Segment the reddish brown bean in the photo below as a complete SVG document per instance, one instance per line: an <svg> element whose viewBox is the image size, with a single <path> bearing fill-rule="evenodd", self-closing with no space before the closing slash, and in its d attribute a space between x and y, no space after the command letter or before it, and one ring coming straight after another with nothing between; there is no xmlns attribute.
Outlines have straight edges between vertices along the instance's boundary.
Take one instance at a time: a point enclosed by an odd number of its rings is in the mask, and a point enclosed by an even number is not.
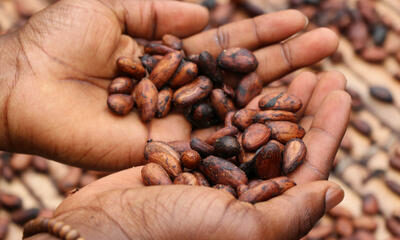
<svg viewBox="0 0 400 240"><path fill-rule="evenodd" d="M211 102L218 115L221 120L224 120L228 112L235 111L235 106L232 100L226 95L222 89L213 89L210 95Z"/></svg>
<svg viewBox="0 0 400 240"><path fill-rule="evenodd" d="M206 141L208 144L213 145L217 139L221 138L225 136L234 136L239 132L237 128L233 126L229 126L231 127L225 127L218 130L208 137Z"/></svg>
<svg viewBox="0 0 400 240"><path fill-rule="evenodd" d="M217 59L218 65L222 68L230 71L242 73L247 73L255 71L258 66L258 62L256 58L252 52L246 49L240 48L232 48L224 50L220 53L220 54Z"/></svg>
<svg viewBox="0 0 400 240"><path fill-rule="evenodd" d="M280 188L278 184L274 181L270 180L267 180L260 183L254 187L245 192L240 195L239 200L242 201L253 203L253 204L258 202L265 201L266 201L273 197L277 196L280 192Z"/></svg>
<svg viewBox="0 0 400 240"><path fill-rule="evenodd" d="M203 174L199 172L195 171L194 173L193 171L193 175L197 178L197 180L200 186L204 186L209 187L210 185L209 183Z"/></svg>
<svg viewBox="0 0 400 240"><path fill-rule="evenodd" d="M256 110L248 109L241 109L235 113L232 119L232 123L237 127L242 130L244 130L251 125L254 121L255 115L256 117L257 112Z"/></svg>
<svg viewBox="0 0 400 240"><path fill-rule="evenodd" d="M263 179L267 179L274 178L280 176L281 172L282 157L280 149L278 145L272 142L269 142L268 144L259 149L254 157L256 171L258 176Z"/></svg>
<svg viewBox="0 0 400 240"><path fill-rule="evenodd" d="M305 158L307 151L306 147L304 143L301 139L292 139L286 144L283 156L283 171L286 175L292 172L301 164L302 164Z"/></svg>
<svg viewBox="0 0 400 240"><path fill-rule="evenodd" d="M107 102L109 109L115 114L123 116L129 114L133 107L134 103L133 97L131 95L117 94L113 94L108 97Z"/></svg>
<svg viewBox="0 0 400 240"><path fill-rule="evenodd" d="M181 156L181 161L184 167L189 169L193 169L197 168L200 163L201 159L201 157L199 153L193 150L188 150L184 152L183 152Z"/></svg>
<svg viewBox="0 0 400 240"><path fill-rule="evenodd" d="M169 53L174 52L175 50L169 47L164 45L160 42L153 41L145 45L144 50L145 53L152 55L165 55Z"/></svg>
<svg viewBox="0 0 400 240"><path fill-rule="evenodd" d="M172 184L172 182L168 174L161 165L154 163L148 163L142 168L141 172L142 178L144 185L148 186L155 185L167 185Z"/></svg>
<svg viewBox="0 0 400 240"><path fill-rule="evenodd" d="M212 90L213 86L213 83L208 78L203 76L199 76L198 78L191 83L184 86L175 91L173 98L175 105L183 107L188 106L200 101L201 100L208 96Z"/></svg>
<svg viewBox="0 0 400 240"><path fill-rule="evenodd" d="M232 186L228 185L220 184L216 184L216 185L212 187L216 189L217 189L232 195L232 196L237 197L236 191L235 190Z"/></svg>
<svg viewBox="0 0 400 240"><path fill-rule="evenodd" d="M272 138L277 140L282 143L285 143L289 141L294 138L302 138L305 134L305 130L299 125L291 122L285 121L273 121L266 124L271 130L271 136Z"/></svg>
<svg viewBox="0 0 400 240"><path fill-rule="evenodd" d="M196 177L192 174L187 172L182 172L184 173L180 173L176 178L175 177L174 184L189 185L195 186L200 184L199 183Z"/></svg>
<svg viewBox="0 0 400 240"><path fill-rule="evenodd" d="M160 60L154 68L149 77L149 78L154 84L157 88L158 89L162 88L168 81L173 75L178 67L183 57L182 53L178 52L171 52L164 56L164 58Z"/></svg>
<svg viewBox="0 0 400 240"><path fill-rule="evenodd" d="M157 110L158 98L158 92L156 87L153 83L153 82L148 79L142 79L144 80L140 81L135 90L135 101L140 111L140 116L142 120L142 121L147 122L153 119L155 115Z"/></svg>
<svg viewBox="0 0 400 240"><path fill-rule="evenodd" d="M266 125L258 123L257 123L250 125L244 132L242 136L242 144L244 148L248 151L254 151L258 149L261 146L267 143L271 134L271 131Z"/></svg>
<svg viewBox="0 0 400 240"><path fill-rule="evenodd" d="M173 49L177 50L181 50L183 45L182 40L175 36L170 34L165 34L162 38L162 43L167 46Z"/></svg>
<svg viewBox="0 0 400 240"><path fill-rule="evenodd" d="M267 110L263 111L259 111L256 115L253 122L264 123L268 121L286 121L297 122L297 118L295 114L291 112L278 110Z"/></svg>
<svg viewBox="0 0 400 240"><path fill-rule="evenodd" d="M108 88L108 93L111 94L128 94L128 95L132 93L134 86L132 79L131 79L127 77L117 77L119 78L115 78L110 84Z"/></svg>
<svg viewBox="0 0 400 240"><path fill-rule="evenodd" d="M120 71L124 73L128 74L134 78L138 80L142 79L143 78L146 76L146 71L141 62L133 60L132 58L126 57L120 57L117 61L117 65Z"/></svg>
<svg viewBox="0 0 400 240"><path fill-rule="evenodd" d="M265 110L280 110L292 112L297 112L302 106L301 100L297 97L293 95L283 92L279 92L281 93L273 93L265 95L260 99L259 104L260 109Z"/></svg>
<svg viewBox="0 0 400 240"><path fill-rule="evenodd" d="M156 116L158 118L162 118L164 117L170 112L172 103L173 91L169 88L163 88L158 94L158 98Z"/></svg>
<svg viewBox="0 0 400 240"><path fill-rule="evenodd" d="M182 60L179 66L169 82L170 87L175 89L191 82L195 79L198 73L198 69L197 65L192 62L188 61Z"/></svg>
<svg viewBox="0 0 400 240"><path fill-rule="evenodd" d="M253 72L245 76L240 82L237 88L236 93L236 102L238 106L239 107L243 107L247 105L251 100L259 94L261 93L263 85L262 81L257 74Z"/></svg>

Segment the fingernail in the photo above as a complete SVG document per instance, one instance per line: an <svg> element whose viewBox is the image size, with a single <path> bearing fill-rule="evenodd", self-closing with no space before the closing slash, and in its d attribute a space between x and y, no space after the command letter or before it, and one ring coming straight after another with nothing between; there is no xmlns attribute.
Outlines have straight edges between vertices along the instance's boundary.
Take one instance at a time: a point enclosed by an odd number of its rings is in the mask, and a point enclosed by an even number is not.
<svg viewBox="0 0 400 240"><path fill-rule="evenodd" d="M325 210L326 212L330 210L341 202L344 196L344 193L342 189L338 187L330 187L327 191L325 197Z"/></svg>
<svg viewBox="0 0 400 240"><path fill-rule="evenodd" d="M309 23L309 20L307 16L305 16L306 21L305 22L304 28L302 29L306 29Z"/></svg>

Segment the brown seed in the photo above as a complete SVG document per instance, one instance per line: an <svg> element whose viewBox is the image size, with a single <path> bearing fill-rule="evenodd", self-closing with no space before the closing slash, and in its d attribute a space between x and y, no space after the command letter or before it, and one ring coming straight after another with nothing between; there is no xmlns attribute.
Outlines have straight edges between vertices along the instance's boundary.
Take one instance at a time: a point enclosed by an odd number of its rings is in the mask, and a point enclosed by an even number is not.
<svg viewBox="0 0 400 240"><path fill-rule="evenodd" d="M399 197L400 195L400 184L395 181L389 179L385 179L386 186L393 192L397 194Z"/></svg>
<svg viewBox="0 0 400 240"><path fill-rule="evenodd" d="M177 177L182 171L180 160L180 159L173 155L166 152L153 152L148 155L148 161L154 163L156 163L162 166L167 173L172 177Z"/></svg>
<svg viewBox="0 0 400 240"><path fill-rule="evenodd" d="M230 71L242 73L247 73L255 71L258 66L258 62L256 58L252 52L246 49L240 48L231 48L225 50L221 52L217 59L218 65L222 68Z"/></svg>
<svg viewBox="0 0 400 240"><path fill-rule="evenodd" d="M173 88L177 88L189 83L193 81L196 77L198 73L198 68L196 64L192 62L188 61L182 60L179 66L169 82L170 87Z"/></svg>
<svg viewBox="0 0 400 240"><path fill-rule="evenodd" d="M249 186L245 184L241 184L243 185L239 185L236 189L237 195L240 196L240 195L248 190L249 190Z"/></svg>
<svg viewBox="0 0 400 240"><path fill-rule="evenodd" d="M337 233L341 236L346 237L348 237L352 235L354 231L354 227L352 222L350 219L346 218L340 218L338 219L337 219L335 228Z"/></svg>
<svg viewBox="0 0 400 240"><path fill-rule="evenodd" d="M372 194L366 194L362 199L362 209L365 214L369 214L371 215L378 214L379 212L379 205L378 201L374 195Z"/></svg>
<svg viewBox="0 0 400 240"><path fill-rule="evenodd" d="M260 183L254 187L245 192L240 195L239 200L242 201L253 203L261 202L262 201L266 201L275 196L279 195L280 191L279 185L274 181L270 180L267 180Z"/></svg>
<svg viewBox="0 0 400 240"><path fill-rule="evenodd" d="M111 94L131 94L133 90L134 86L133 82L130 78L126 77L117 77L119 78L115 78L110 84L108 88L108 93Z"/></svg>
<svg viewBox="0 0 400 240"><path fill-rule="evenodd" d="M6 239L7 233L8 233L9 225L9 219L3 216L1 217L0 218L0 240L2 240Z"/></svg>
<svg viewBox="0 0 400 240"><path fill-rule="evenodd" d="M399 237L400 237L400 221L393 216L391 217L386 219L386 227L394 236Z"/></svg>
<svg viewBox="0 0 400 240"><path fill-rule="evenodd" d="M5 192L0 192L0 206L5 209L8 210L13 210L18 209L22 207L22 199L19 197L13 194L3 193Z"/></svg>
<svg viewBox="0 0 400 240"><path fill-rule="evenodd" d="M256 115L253 122L264 123L268 121L286 121L297 122L297 119L295 113L290 112L286 111L276 110L267 110L263 111L259 111Z"/></svg>
<svg viewBox="0 0 400 240"><path fill-rule="evenodd" d="M193 150L188 150L184 152L183 152L181 157L181 161L184 167L189 169L193 169L197 168L200 163L201 159L201 157L199 153Z"/></svg>
<svg viewBox="0 0 400 240"><path fill-rule="evenodd" d="M257 74L253 72L247 75L240 81L238 86L236 90L236 102L238 106L239 107L243 107L247 105L252 99L261 93L263 85L262 81Z"/></svg>
<svg viewBox="0 0 400 240"><path fill-rule="evenodd" d="M352 110L357 111L361 110L362 109L364 104L363 103L360 94L354 90L348 88L346 91L349 93L352 99L352 104L351 102L352 108Z"/></svg>
<svg viewBox="0 0 400 240"><path fill-rule="evenodd" d="M284 152L285 146L286 145L284 145L278 141L276 140L271 140L268 142L271 142L275 144L279 147L281 154Z"/></svg>
<svg viewBox="0 0 400 240"><path fill-rule="evenodd" d="M109 109L114 113L121 116L129 114L133 107L134 103L133 97L131 95L117 94L113 94L108 97L107 102Z"/></svg>
<svg viewBox="0 0 400 240"><path fill-rule="evenodd" d="M305 134L305 130L299 125L291 122L285 121L274 121L267 123L267 125L271 130L272 134L271 135L272 138L277 140L282 143L285 143L289 141L294 138L302 138Z"/></svg>
<svg viewBox="0 0 400 240"><path fill-rule="evenodd" d="M200 169L207 178L216 184L222 184L229 185L235 188L242 184L247 184L247 178L245 173L239 168L230 162L218 157L213 156L209 156L201 161Z"/></svg>
<svg viewBox="0 0 400 240"><path fill-rule="evenodd" d="M169 88L163 88L158 94L158 101L157 106L156 117L161 118L165 117L170 111L171 110L173 91Z"/></svg>
<svg viewBox="0 0 400 240"><path fill-rule="evenodd" d="M200 186L204 186L209 187L210 185L205 177L202 173L195 171L194 173L193 171L193 175L197 178L197 180Z"/></svg>
<svg viewBox="0 0 400 240"><path fill-rule="evenodd" d="M302 106L301 100L297 97L284 92L280 92L282 93L273 93L265 95L260 99L259 104L260 109L265 110L280 110L292 112L297 112Z"/></svg>
<svg viewBox="0 0 400 240"><path fill-rule="evenodd" d="M148 79L144 79L140 81L135 89L135 101L140 111L140 116L142 120L142 121L147 122L153 119L155 115L157 110L158 98L158 91L156 87L153 83L153 82Z"/></svg>
<svg viewBox="0 0 400 240"><path fill-rule="evenodd" d="M21 225L23 225L29 221L37 217L40 211L39 209L35 208L30 208L32 209L28 209L20 210L16 211L11 214L11 218L14 223Z"/></svg>
<svg viewBox="0 0 400 240"><path fill-rule="evenodd" d="M206 142L211 145L213 145L217 139L221 138L225 136L234 136L239 132L237 128L233 126L229 126L231 127L225 127L220 129L215 132L210 136L207 138Z"/></svg>
<svg viewBox="0 0 400 240"><path fill-rule="evenodd" d="M154 68L149 77L149 78L154 84L157 88L158 89L162 88L168 81L173 75L178 67L183 57L182 53L178 52L171 52L164 56L164 58L160 60Z"/></svg>
<svg viewBox="0 0 400 240"><path fill-rule="evenodd" d="M210 96L211 102L218 115L221 120L224 120L228 112L235 111L235 106L232 100L226 95L222 89L213 89Z"/></svg>
<svg viewBox="0 0 400 240"><path fill-rule="evenodd" d="M175 178L174 183L175 184L187 185L191 185L194 186L199 185L199 183L196 177L192 173L184 172L182 173L181 173Z"/></svg>
<svg viewBox="0 0 400 240"><path fill-rule="evenodd" d="M280 149L278 145L272 142L269 142L268 144L259 149L254 157L255 164L256 170L258 176L263 179L267 179L274 178L280 176L281 172L282 157Z"/></svg>
<svg viewBox="0 0 400 240"><path fill-rule="evenodd" d="M391 93L387 88L379 86L371 86L369 89L370 95L376 99L380 101L389 103L393 103L393 97Z"/></svg>
<svg viewBox="0 0 400 240"><path fill-rule="evenodd" d="M180 154L176 151L169 145L163 142L159 141L151 141L147 143L144 150L144 155L145 159L149 160L149 155L153 153L157 153L161 152L162 153L166 153L173 156L175 158L180 159Z"/></svg>
<svg viewBox="0 0 400 240"><path fill-rule="evenodd" d="M215 112L213 108L209 103L205 102L199 102L201 103L194 104L190 110L190 111L186 116L193 126L197 128L206 128L216 124L218 121L218 119Z"/></svg>
<svg viewBox="0 0 400 240"><path fill-rule="evenodd" d="M400 171L400 157L396 156L395 156L391 158L390 161L390 166L395 169L399 171Z"/></svg>
<svg viewBox="0 0 400 240"><path fill-rule="evenodd" d="M287 177L283 176L281 177L277 177L270 180L272 180L276 182L279 186L280 190L280 194L284 193L285 192L291 188L297 185L296 184L293 180L292 180Z"/></svg>
<svg viewBox="0 0 400 240"><path fill-rule="evenodd" d="M203 157L205 157L213 154L215 150L213 146L208 144L205 142L197 138L192 138L190 144L191 148L196 151Z"/></svg>
<svg viewBox="0 0 400 240"><path fill-rule="evenodd" d="M11 168L16 172L22 172L26 170L30 165L32 161L32 157L31 155L19 154L13 154L11 158L9 163Z"/></svg>
<svg viewBox="0 0 400 240"><path fill-rule="evenodd" d="M232 127L233 125L232 126L233 122L233 117L235 113L234 111L230 111L232 112L228 112L226 115L224 122L225 127Z"/></svg>
<svg viewBox="0 0 400 240"><path fill-rule="evenodd" d="M216 59L208 52L204 51L199 54L199 56L197 64L199 68L201 73L210 78L213 82L217 83L221 83L223 79L222 78L222 74L220 70L217 65Z"/></svg>
<svg viewBox="0 0 400 240"><path fill-rule="evenodd" d="M266 125L258 123L257 123L250 125L244 132L242 136L242 143L244 148L248 151L254 151L258 149L261 146L267 143L271 134L271 131Z"/></svg>
<svg viewBox="0 0 400 240"><path fill-rule="evenodd" d="M190 143L190 141L182 140L177 140L179 141L168 142L168 145L174 149L174 150L180 154L188 150L191 150Z"/></svg>
<svg viewBox="0 0 400 240"><path fill-rule="evenodd" d="M256 117L257 112L256 110L248 109L241 109L235 113L232 119L232 123L237 127L242 130L244 130L251 125L254 121L255 115Z"/></svg>
<svg viewBox="0 0 400 240"><path fill-rule="evenodd" d="M32 160L32 164L34 169L38 172L43 173L47 173L49 168L48 165L48 160L44 158L38 156L34 156Z"/></svg>
<svg viewBox="0 0 400 240"><path fill-rule="evenodd" d="M357 229L366 230L372 232L374 232L375 231L377 227L377 223L375 219L373 217L367 216L363 216L356 218L353 220L354 226Z"/></svg>
<svg viewBox="0 0 400 240"><path fill-rule="evenodd" d="M212 187L219 190L221 190L228 193L229 194L230 194L235 197L237 196L236 193L235 189L232 186L228 185L220 184L216 184L216 185Z"/></svg>
<svg viewBox="0 0 400 240"><path fill-rule="evenodd" d="M68 173L62 178L57 181L57 185L58 189L61 193L68 193L73 190L77 188L79 184L81 176L82 176L82 168L70 167Z"/></svg>
<svg viewBox="0 0 400 240"><path fill-rule="evenodd" d="M164 45L159 42L154 41L145 45L144 50L145 53L152 55L165 55L169 53L174 52L175 50L169 47Z"/></svg>
<svg viewBox="0 0 400 240"><path fill-rule="evenodd" d="M351 212L347 209L342 206L337 206L333 208L327 213L331 216L335 218L345 218L352 219L353 217Z"/></svg>
<svg viewBox="0 0 400 240"><path fill-rule="evenodd" d="M264 181L260 179L254 179L250 181L248 185L250 189L251 188L252 188L256 186L262 182Z"/></svg>
<svg viewBox="0 0 400 240"><path fill-rule="evenodd" d="M359 51L365 48L367 44L369 38L368 27L363 21L358 20L350 24L349 28L347 32L347 36L350 40L355 50L355 51Z"/></svg>
<svg viewBox="0 0 400 240"><path fill-rule="evenodd" d="M380 63L384 61L388 54L387 53L384 48L373 46L365 48L361 53L361 56L365 61L373 63Z"/></svg>
<svg viewBox="0 0 400 240"><path fill-rule="evenodd" d="M301 139L292 139L286 144L283 156L283 171L286 175L292 172L304 161L307 151L306 147L304 143Z"/></svg>
<svg viewBox="0 0 400 240"><path fill-rule="evenodd" d="M351 121L352 126L359 132L364 135L368 137L371 135L372 130L369 124L365 121L359 118L353 118Z"/></svg>
<svg viewBox="0 0 400 240"><path fill-rule="evenodd" d="M149 73L151 73L155 66L157 65L158 61L155 57L148 54L145 54L140 58L143 66L144 66Z"/></svg>
<svg viewBox="0 0 400 240"><path fill-rule="evenodd" d="M175 105L182 107L185 107L193 104L200 101L201 100L209 95L212 90L213 86L213 83L208 78L203 76L199 76L199 77L191 83L184 86L175 91L173 99Z"/></svg>
<svg viewBox="0 0 400 240"><path fill-rule="evenodd" d="M146 75L146 71L141 62L135 61L132 59L128 57L119 57L117 61L117 65L120 71L124 73L128 74L134 78L138 80L139 80L145 77Z"/></svg>
<svg viewBox="0 0 400 240"><path fill-rule="evenodd" d="M183 45L182 42L182 40L175 36L170 34L165 34L162 38L162 43L167 46L176 50L181 50Z"/></svg>
<svg viewBox="0 0 400 240"><path fill-rule="evenodd" d="M219 138L215 141L213 145L215 149L214 154L220 157L227 158L234 157L232 156L237 156L240 152L240 145L236 138L237 137L227 136L223 136L225 137Z"/></svg>
<svg viewBox="0 0 400 240"><path fill-rule="evenodd" d="M172 182L168 174L164 169L163 167L158 164L154 163L148 163L142 168L141 172L142 178L144 185L148 186L155 185L167 185L172 184Z"/></svg>

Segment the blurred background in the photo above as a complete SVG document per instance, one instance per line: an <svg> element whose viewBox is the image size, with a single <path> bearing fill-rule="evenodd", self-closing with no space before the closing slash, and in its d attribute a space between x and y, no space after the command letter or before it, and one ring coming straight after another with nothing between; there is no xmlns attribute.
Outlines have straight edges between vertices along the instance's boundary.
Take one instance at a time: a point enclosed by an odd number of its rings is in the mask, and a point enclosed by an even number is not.
<svg viewBox="0 0 400 240"><path fill-rule="evenodd" d="M309 68L298 71L282 78L269 86L284 89L294 76L304 70L313 71L336 70L344 73L348 80L347 90L352 96L352 113L350 123L335 160L335 166L329 179L344 187L345 199L339 206L329 212L304 239L320 239L333 240L338 239L367 240L371 239L400 240L400 0L198 0L186 0L193 3L205 5L211 12L209 28L217 27L221 25L266 13L292 8L300 10L311 20L306 31L322 26L330 28L340 36L340 45L338 51L332 56ZM102 172L88 171L68 166L36 156L0 152L0 240L9 240L22 239L22 224L40 215L50 217L53 211L62 200L72 192L108 174ZM29 17L55 1L49 0L0 0L0 34L14 31L23 26Z"/></svg>

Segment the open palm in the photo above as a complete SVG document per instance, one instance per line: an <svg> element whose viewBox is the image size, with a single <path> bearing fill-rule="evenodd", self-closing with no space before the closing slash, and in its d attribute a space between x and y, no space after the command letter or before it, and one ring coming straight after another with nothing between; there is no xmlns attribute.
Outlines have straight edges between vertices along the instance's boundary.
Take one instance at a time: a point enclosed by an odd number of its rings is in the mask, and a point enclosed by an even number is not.
<svg viewBox="0 0 400 240"><path fill-rule="evenodd" d="M162 35L169 33L184 38L184 48L187 53L198 53L205 50L216 56L224 48L243 47L253 50L260 64L256 72L267 83L291 71L314 63L334 52L337 46L337 38L330 30L320 29L283 41L304 29L306 18L299 12L292 10L275 13L237 22L198 34L208 23L208 13L204 8L192 4L168 1L112 0L62 0L31 18L26 26L10 36L18 45L17 71L8 95L3 119L7 132L5 141L7 149L42 155L70 164L87 168L110 170L119 170L143 163L143 149L148 138L165 141L190 139L191 127L182 115L172 114L163 119L157 119L147 124L142 123L137 114L133 112L122 118L109 113L106 104L107 93L105 89L116 74L116 58L123 56L138 56L141 52L133 38L159 39ZM309 150L308 159L302 167L324 179L321 169L329 169L347 123L350 99L343 91L345 84L344 77L337 73L326 73L317 76L311 73L303 73L292 84L289 91L301 98L305 104L298 117L305 116L301 123L308 130L305 141Z"/></svg>

